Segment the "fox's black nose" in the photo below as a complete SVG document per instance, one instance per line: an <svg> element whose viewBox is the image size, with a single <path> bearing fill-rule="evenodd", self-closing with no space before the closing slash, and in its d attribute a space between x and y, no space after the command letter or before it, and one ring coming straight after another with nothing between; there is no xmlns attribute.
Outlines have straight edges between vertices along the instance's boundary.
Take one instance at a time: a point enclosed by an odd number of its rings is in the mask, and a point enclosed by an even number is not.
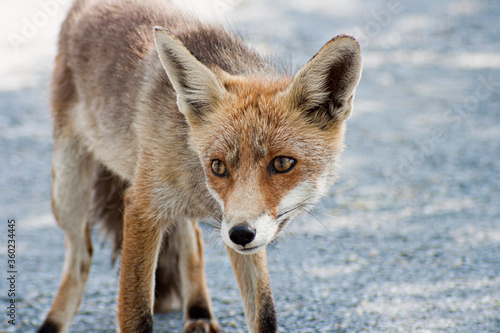
<svg viewBox="0 0 500 333"><path fill-rule="evenodd" d="M254 229L247 225L240 225L232 228L229 232L229 238L236 244L243 246L253 241L255 237L256 233L255 229Z"/></svg>

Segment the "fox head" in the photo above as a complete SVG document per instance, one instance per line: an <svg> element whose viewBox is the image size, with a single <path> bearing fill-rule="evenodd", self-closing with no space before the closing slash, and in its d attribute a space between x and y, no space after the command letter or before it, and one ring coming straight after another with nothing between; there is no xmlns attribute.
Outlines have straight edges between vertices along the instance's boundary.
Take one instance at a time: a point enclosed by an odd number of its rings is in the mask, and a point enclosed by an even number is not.
<svg viewBox="0 0 500 333"><path fill-rule="evenodd" d="M240 253L251 254L258 252L274 240L282 229L298 214L313 207L335 181L339 156L344 146L345 122L351 112L355 90L361 74L360 47L353 37L342 35L331 40L293 77L269 77L256 74L241 76L231 75L216 66L208 67L196 59L178 38L163 28L155 28L156 43L161 62L177 95L178 110L184 114L190 127L190 144L198 154L205 173L207 188L222 208L221 235L226 245Z"/></svg>

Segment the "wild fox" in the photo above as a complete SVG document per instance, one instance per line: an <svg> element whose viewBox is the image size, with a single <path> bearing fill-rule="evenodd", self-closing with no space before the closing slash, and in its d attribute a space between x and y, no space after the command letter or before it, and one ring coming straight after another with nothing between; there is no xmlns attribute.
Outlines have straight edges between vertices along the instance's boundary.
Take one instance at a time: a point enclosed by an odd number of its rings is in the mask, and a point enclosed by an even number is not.
<svg viewBox="0 0 500 333"><path fill-rule="evenodd" d="M217 25L204 23L180 11L167 2L158 0L76 0L62 26L53 78L51 99L54 130L52 205L55 218L66 235L66 256L60 288L40 332L67 332L78 309L91 264L92 250L89 228L90 221L100 221L115 239L115 257L121 252L118 318L121 332L152 332L154 312L183 308L185 332L219 332L220 328L213 314L205 282L202 242L197 220L211 218L218 223L242 295L244 311L250 332L277 332L277 324L266 259L266 248L297 214L312 207L336 180L336 168L344 143L345 121L350 114L355 90L360 77L361 65L359 45L352 37L344 35L333 38L294 76L282 75L238 37Z"/></svg>

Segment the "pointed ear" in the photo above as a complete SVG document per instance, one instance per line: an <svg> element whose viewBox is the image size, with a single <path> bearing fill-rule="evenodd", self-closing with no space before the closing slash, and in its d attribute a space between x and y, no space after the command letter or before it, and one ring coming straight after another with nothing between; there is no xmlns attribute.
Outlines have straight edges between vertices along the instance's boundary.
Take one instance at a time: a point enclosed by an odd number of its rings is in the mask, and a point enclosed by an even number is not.
<svg viewBox="0 0 500 333"><path fill-rule="evenodd" d="M361 74L361 61L359 44L352 36L340 35L326 43L316 55L296 74L287 93L293 107L304 113L313 122L319 124L321 128L327 129L330 125L347 119L350 115L354 93Z"/></svg>
<svg viewBox="0 0 500 333"><path fill-rule="evenodd" d="M194 124L202 122L205 115L213 109L219 102L225 90L216 74L197 59L190 52L176 36L166 29L159 27L155 27L154 31L157 50L162 64L174 89L177 94L177 104L179 109L186 117L190 124Z"/></svg>

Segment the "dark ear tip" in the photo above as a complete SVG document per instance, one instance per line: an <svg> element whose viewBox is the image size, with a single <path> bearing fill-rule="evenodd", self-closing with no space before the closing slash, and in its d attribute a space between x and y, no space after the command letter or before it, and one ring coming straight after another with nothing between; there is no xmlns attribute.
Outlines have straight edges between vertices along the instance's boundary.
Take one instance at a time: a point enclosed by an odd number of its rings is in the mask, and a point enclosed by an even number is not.
<svg viewBox="0 0 500 333"><path fill-rule="evenodd" d="M163 31L167 32L169 31L165 28L160 26L155 26L154 29L155 34L156 32L160 32Z"/></svg>
<svg viewBox="0 0 500 333"><path fill-rule="evenodd" d="M176 39L177 39L175 35L169 30L163 27L159 26L155 26L153 31L155 36L157 36L161 34L165 34Z"/></svg>
<svg viewBox="0 0 500 333"><path fill-rule="evenodd" d="M358 41L354 36L347 34L341 34L331 39L329 43L335 43L340 42L344 43L349 44L354 47L358 49L356 50L360 50L360 45Z"/></svg>

